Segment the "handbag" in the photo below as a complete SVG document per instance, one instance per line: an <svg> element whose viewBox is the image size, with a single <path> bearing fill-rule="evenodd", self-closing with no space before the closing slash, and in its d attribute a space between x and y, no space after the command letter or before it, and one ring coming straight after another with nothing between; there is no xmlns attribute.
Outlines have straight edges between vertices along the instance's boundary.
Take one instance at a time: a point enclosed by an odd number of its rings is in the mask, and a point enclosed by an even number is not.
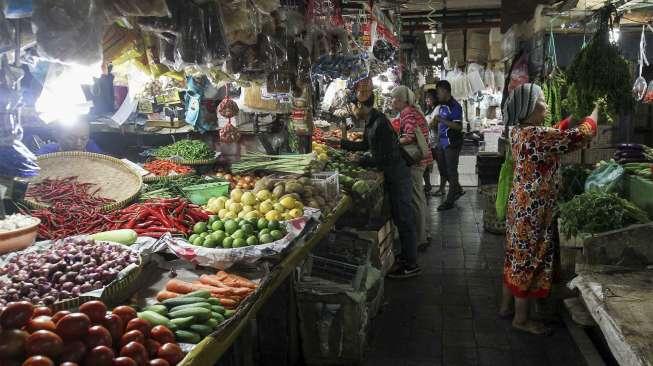
<svg viewBox="0 0 653 366"><path fill-rule="evenodd" d="M501 220L505 220L509 195L512 188L512 184L514 173L514 162L511 150L509 146L506 150L506 156L501 168L497 189L497 195L495 203L495 207L497 219Z"/></svg>
<svg viewBox="0 0 653 366"><path fill-rule="evenodd" d="M428 143L421 130L418 126L415 130L415 142L408 144L404 145L400 144L400 149L402 156L405 160L409 166L419 163L427 154L431 153ZM399 137L398 133L396 137Z"/></svg>

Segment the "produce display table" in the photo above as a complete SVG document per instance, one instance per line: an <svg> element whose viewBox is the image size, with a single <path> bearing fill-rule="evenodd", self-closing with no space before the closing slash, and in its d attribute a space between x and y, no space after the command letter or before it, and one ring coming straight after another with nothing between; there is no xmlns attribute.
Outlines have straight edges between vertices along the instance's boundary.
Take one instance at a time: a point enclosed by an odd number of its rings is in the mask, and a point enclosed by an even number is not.
<svg viewBox="0 0 653 366"><path fill-rule="evenodd" d="M653 181L638 176L628 175L625 178L626 192L628 200L629 200L649 214L649 216L653 217Z"/></svg>
<svg viewBox="0 0 653 366"><path fill-rule="evenodd" d="M318 226L316 230L308 235L303 245L299 245L280 262L272 271L261 289L261 294L257 300L252 303L245 309L240 309L243 313L240 321L234 322L222 330L207 337L194 347L179 364L184 366L197 365L214 365L234 342L243 331L249 321L255 317L257 313L275 291L301 262L306 258L313 247L322 240L327 233L334 227L335 223L351 206L351 197L343 196L331 215Z"/></svg>
<svg viewBox="0 0 653 366"><path fill-rule="evenodd" d="M636 366L653 365L653 288L650 280L653 275L652 270L630 271L615 267L604 267L600 270L582 272L570 282L569 287L578 290L591 315L599 326L613 355L620 365Z"/></svg>

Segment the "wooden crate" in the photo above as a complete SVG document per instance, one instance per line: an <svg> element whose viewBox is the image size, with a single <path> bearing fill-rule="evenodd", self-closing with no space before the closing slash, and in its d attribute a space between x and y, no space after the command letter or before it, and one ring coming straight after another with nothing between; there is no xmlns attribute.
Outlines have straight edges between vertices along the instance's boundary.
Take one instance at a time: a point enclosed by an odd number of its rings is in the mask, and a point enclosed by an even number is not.
<svg viewBox="0 0 653 366"><path fill-rule="evenodd" d="M582 150L578 150L562 155L561 160L560 160L562 165L571 165L582 164L582 160L583 154Z"/></svg>
<svg viewBox="0 0 653 366"><path fill-rule="evenodd" d="M597 163L601 161L608 161L613 158L614 154L616 150L615 148L592 148L583 150L583 163L588 165Z"/></svg>
<svg viewBox="0 0 653 366"><path fill-rule="evenodd" d="M561 246L560 251L560 279L566 282L571 279L576 275L576 267L578 259L582 256L582 249L578 248L574 248L564 247Z"/></svg>
<svg viewBox="0 0 653 366"><path fill-rule="evenodd" d="M597 128L597 135L591 140L590 144L590 148L602 148L613 147L615 142L615 128L612 126L599 125Z"/></svg>

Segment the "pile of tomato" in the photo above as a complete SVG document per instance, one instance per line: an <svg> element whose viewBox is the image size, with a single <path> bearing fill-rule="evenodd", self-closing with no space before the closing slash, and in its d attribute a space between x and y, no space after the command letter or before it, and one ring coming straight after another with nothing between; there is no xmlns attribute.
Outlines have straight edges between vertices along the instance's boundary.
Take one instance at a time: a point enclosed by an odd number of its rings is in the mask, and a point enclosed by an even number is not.
<svg viewBox="0 0 653 366"><path fill-rule="evenodd" d="M183 357L183 352L177 343L171 330L161 325L152 327L147 321L138 318L135 310L128 306L118 306L110 312L102 301L90 301L81 305L78 312L62 311L54 313L48 307L35 307L29 302L22 301L10 303L0 312L0 365L47 366L173 366L180 362Z"/></svg>

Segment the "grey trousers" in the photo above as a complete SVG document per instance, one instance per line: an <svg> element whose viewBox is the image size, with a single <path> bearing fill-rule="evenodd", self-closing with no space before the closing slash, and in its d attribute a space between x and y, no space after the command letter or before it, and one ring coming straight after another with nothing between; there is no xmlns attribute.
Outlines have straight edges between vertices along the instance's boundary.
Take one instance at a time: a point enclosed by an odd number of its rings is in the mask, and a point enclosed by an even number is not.
<svg viewBox="0 0 653 366"><path fill-rule="evenodd" d="M443 149L439 147L437 149L436 159L438 160L438 168L443 170L446 175L447 182L449 182L449 188L446 200L448 202L453 202L455 199L455 195L462 190L459 181L458 168L460 152L461 152L461 147L452 147L450 146Z"/></svg>
<svg viewBox="0 0 653 366"><path fill-rule="evenodd" d="M416 230L417 244L422 244L427 242L428 232L428 219L427 202L424 190L424 186L423 177L426 167L418 164L411 166L412 190L412 201L415 219L415 226Z"/></svg>

